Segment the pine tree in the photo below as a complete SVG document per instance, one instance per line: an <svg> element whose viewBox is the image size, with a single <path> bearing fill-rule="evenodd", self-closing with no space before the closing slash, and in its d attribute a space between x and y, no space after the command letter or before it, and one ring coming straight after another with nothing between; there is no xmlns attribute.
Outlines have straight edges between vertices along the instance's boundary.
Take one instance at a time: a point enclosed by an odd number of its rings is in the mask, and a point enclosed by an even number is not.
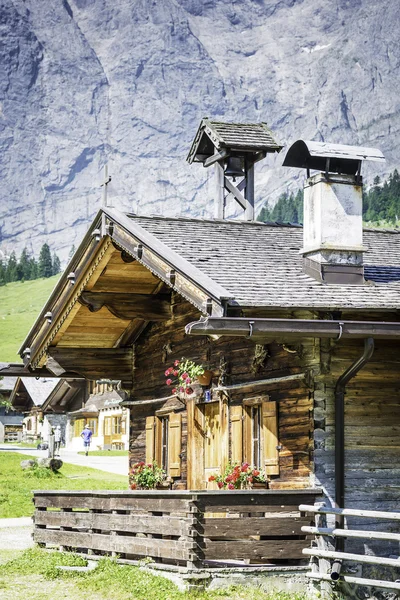
<svg viewBox="0 0 400 600"><path fill-rule="evenodd" d="M51 254L49 246L45 243L42 247L40 252L38 266L38 273L39 277L47 278L52 276L52 261Z"/></svg>
<svg viewBox="0 0 400 600"><path fill-rule="evenodd" d="M30 258L28 252L26 248L24 248L19 259L17 268L18 276L18 280L29 280L31 277Z"/></svg>
<svg viewBox="0 0 400 600"><path fill-rule="evenodd" d="M56 274L60 273L61 269L61 265L59 257L55 254L57 253L53 253L52 262L52 275L56 275Z"/></svg>
<svg viewBox="0 0 400 600"><path fill-rule="evenodd" d="M75 245L72 245L72 246L69 253L68 258L68 263L70 262L74 255L76 250L75 247Z"/></svg>
<svg viewBox="0 0 400 600"><path fill-rule="evenodd" d="M6 273L6 283L17 281L17 261L16 256L14 251L13 251L10 256L7 264Z"/></svg>
<svg viewBox="0 0 400 600"><path fill-rule="evenodd" d="M3 260L1 258L0 261L0 286L5 285L6 283L6 266Z"/></svg>

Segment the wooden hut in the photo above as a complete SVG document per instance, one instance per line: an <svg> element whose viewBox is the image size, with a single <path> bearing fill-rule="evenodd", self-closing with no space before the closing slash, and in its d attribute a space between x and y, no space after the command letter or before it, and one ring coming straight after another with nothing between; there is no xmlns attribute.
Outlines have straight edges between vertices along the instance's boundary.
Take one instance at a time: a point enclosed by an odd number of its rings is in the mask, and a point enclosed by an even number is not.
<svg viewBox="0 0 400 600"><path fill-rule="evenodd" d="M362 229L360 163L367 153L344 155L344 149L328 149L330 164L320 148L306 147L308 158L299 165L326 171L307 180L306 215L320 220L304 228L294 225L220 219L215 220L135 216L106 207L101 209L20 350L27 370L67 377L119 379L131 396L123 403L130 408L130 462L155 460L165 468L172 481L172 490L212 490L209 475L221 473L230 461L252 463L266 473L273 500L284 505L287 493L300 501L302 491L315 499L321 486L328 501L342 506L389 510L397 507L400 472L400 394L398 382L400 324L398 310L400 299L400 237L398 231ZM241 128L231 129L233 141L223 144L221 129L206 122L189 157L227 169L229 156L243 160L234 173L242 180L235 187L224 170L217 200L226 206L228 195L251 213L252 194L242 194L244 178L251 192L252 163L267 152L281 148L270 138L260 148L253 130L252 144L240 143ZM184 357L213 372L209 385L194 385L192 394L173 394L165 382L165 370ZM201 144L203 134L213 141L214 149ZM293 548L280 557L300 557ZM227 553L236 558L233 541Z"/></svg>

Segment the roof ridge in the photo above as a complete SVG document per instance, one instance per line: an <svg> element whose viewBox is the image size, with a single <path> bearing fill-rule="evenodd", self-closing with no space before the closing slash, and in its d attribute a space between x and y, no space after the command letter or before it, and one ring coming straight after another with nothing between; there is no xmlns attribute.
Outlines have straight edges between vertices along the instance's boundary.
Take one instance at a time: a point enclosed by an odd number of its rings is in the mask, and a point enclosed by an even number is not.
<svg viewBox="0 0 400 600"><path fill-rule="evenodd" d="M171 217L164 215L139 215L131 213L125 213L125 216L132 219L136 218L153 220L154 219L159 219L167 221L186 221L198 223L201 222L219 224L224 224L254 226L286 227L303 228L303 225L289 222L274 222L250 221L230 219L199 218L182 216L176 217Z"/></svg>

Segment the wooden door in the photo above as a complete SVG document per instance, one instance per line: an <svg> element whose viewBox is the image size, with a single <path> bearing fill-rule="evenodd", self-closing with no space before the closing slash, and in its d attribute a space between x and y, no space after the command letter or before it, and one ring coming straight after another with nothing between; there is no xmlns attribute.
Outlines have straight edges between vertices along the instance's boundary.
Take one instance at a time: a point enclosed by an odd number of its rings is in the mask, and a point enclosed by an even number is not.
<svg viewBox="0 0 400 600"><path fill-rule="evenodd" d="M219 402L215 402L204 405L204 480L206 489L218 489L215 482L208 482L209 476L219 474L221 471L221 430L220 407Z"/></svg>
<svg viewBox="0 0 400 600"><path fill-rule="evenodd" d="M112 434L112 417L105 417L104 420L104 447L109 446L111 446Z"/></svg>

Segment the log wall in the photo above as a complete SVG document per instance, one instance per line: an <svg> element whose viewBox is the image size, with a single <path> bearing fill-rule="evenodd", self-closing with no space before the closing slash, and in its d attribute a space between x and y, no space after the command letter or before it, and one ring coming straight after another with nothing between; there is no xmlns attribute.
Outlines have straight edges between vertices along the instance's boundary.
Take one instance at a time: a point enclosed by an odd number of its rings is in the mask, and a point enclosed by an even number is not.
<svg viewBox="0 0 400 600"><path fill-rule="evenodd" d="M202 364L214 372L212 386L231 385L304 373L308 376L302 380L269 385L265 388L251 385L244 390L237 389L228 391L228 407L242 403L247 398L266 393L270 400L278 402L278 412L280 455L280 475L272 478L271 487L284 488L309 487L313 458L313 384L308 377L311 369L319 369L320 353L318 340L306 339L300 344L289 346L272 342L259 347L249 338L221 338L215 341L205 337L185 336L184 329L186 323L199 319L200 315L192 305L175 295L172 300L172 317L168 322L152 323L135 344L133 400L149 400L167 397L171 389L166 386L164 372L175 360L184 356ZM145 459L145 418L164 405L132 404L131 411L130 464ZM175 481L174 486L179 488L186 485L187 414L182 410L182 474L180 479ZM285 314L281 317L312 318L312 313Z"/></svg>
<svg viewBox="0 0 400 600"><path fill-rule="evenodd" d="M345 399L345 507L385 511L398 510L400 495L400 344L393 341L380 341L375 343L375 350L371 359L347 385ZM363 340L321 343L321 362L324 372L315 378L315 471L317 483L323 485L332 500L334 496L334 390L337 379L363 352ZM390 549L383 549L380 541L348 541L348 546L352 551L378 554L383 551L398 555L398 544L392 543ZM348 520L351 527L382 531L382 522L371 520L359 520L354 517ZM398 321L397 315L385 315L379 317L388 321ZM391 524L391 531L400 531L399 522ZM378 315L365 315L366 319L379 319Z"/></svg>

